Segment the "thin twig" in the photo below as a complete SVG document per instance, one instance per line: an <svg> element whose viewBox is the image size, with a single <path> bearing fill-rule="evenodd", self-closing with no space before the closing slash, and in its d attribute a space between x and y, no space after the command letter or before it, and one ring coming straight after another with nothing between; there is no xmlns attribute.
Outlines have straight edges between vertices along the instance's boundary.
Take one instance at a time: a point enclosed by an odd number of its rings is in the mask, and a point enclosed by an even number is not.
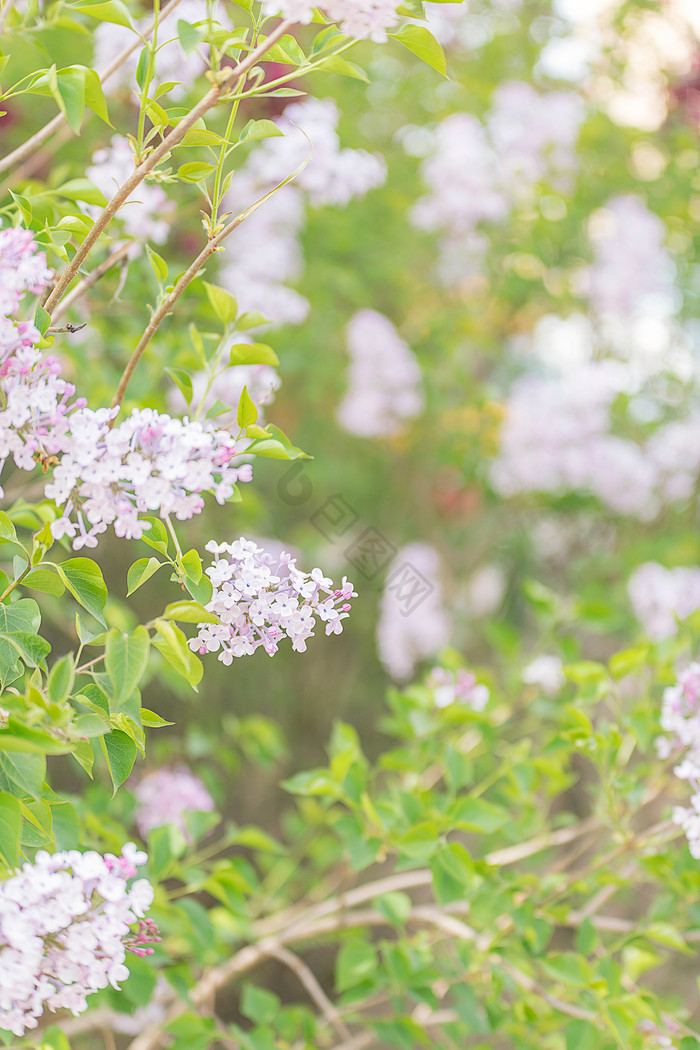
<svg viewBox="0 0 700 1050"><path fill-rule="evenodd" d="M97 240L116 214L121 206L150 172L157 166L184 137L191 127L210 109L215 106L233 82L244 73L249 71L294 23L289 19L278 24L258 47L252 51L235 66L228 70L207 93L136 168L101 212L71 261L64 269L45 304L45 309L51 315Z"/></svg>
<svg viewBox="0 0 700 1050"><path fill-rule="evenodd" d="M0 160L0 172L7 170L33 153L56 132L67 123L66 117L63 113L59 113L41 129L20 146ZM100 76L101 84L109 79L150 36L155 26L155 18L144 30L143 35L135 33L135 41L117 55L113 61ZM166 18L177 7L181 0L171 0L163 9L160 15L160 21Z"/></svg>
<svg viewBox="0 0 700 1050"><path fill-rule="evenodd" d="M280 946L269 953L288 967L297 977L327 1022L337 1033L343 1039L350 1039L350 1032L332 1001L327 996L310 967L298 956L286 948Z"/></svg>
<svg viewBox="0 0 700 1050"><path fill-rule="evenodd" d="M131 246L131 242L125 242L117 248L100 264L84 278L70 291L56 308L53 314L53 321L60 319L74 303L80 298L115 265L126 256Z"/></svg>

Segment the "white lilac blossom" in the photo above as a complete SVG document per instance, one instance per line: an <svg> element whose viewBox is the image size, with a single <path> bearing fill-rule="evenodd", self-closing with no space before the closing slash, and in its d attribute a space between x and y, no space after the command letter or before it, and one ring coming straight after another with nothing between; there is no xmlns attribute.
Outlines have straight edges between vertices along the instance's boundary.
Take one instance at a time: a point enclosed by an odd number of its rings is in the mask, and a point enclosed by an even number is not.
<svg viewBox="0 0 700 1050"><path fill-rule="evenodd" d="M673 313L673 288L675 269L665 245L666 229L662 220L648 209L640 196L622 195L609 200L602 211L593 216L590 233L595 254L588 275L588 294L592 308L601 320L610 320L628 324L640 315L645 316L653 312Z"/></svg>
<svg viewBox="0 0 700 1050"><path fill-rule="evenodd" d="M307 300L287 285L299 278L304 267L299 239L305 220L305 204L342 206L386 181L386 166L382 158L360 149L341 148L337 127L339 114L334 101L309 99L288 106L277 122L283 135L265 140L251 155L243 169L236 175L224 200L225 210L234 214L242 212L304 164L293 184L281 187L241 224L237 232L235 257L227 258L220 274L220 283L234 293L242 310L258 311L275 323L299 324L307 317L309 306Z"/></svg>
<svg viewBox="0 0 700 1050"><path fill-rule="evenodd" d="M400 337L392 322L383 315L371 309L362 309L354 315L346 329L347 344L351 357L348 373L348 389L337 410L338 422L350 433L365 437L392 436L402 431L406 423L420 414L424 406L421 369L410 348Z"/></svg>
<svg viewBox="0 0 700 1050"><path fill-rule="evenodd" d="M309 573L300 571L289 553L283 552L278 559L242 536L232 543L209 542L205 548L214 555L214 562L206 571L213 586L213 597L205 608L216 615L218 623L199 623L197 636L189 641L189 646L197 653L217 652L219 660L228 665L236 658L254 653L261 646L269 656L276 653L283 638L290 637L294 651L305 652L307 639L313 635L317 617L325 624L325 635L342 633L342 620L348 617L350 601L356 594L351 583L344 578L339 589L316 567Z"/></svg>
<svg viewBox="0 0 700 1050"><path fill-rule="evenodd" d="M117 537L140 538L149 526L139 518L142 514L173 515L179 520L186 520L201 512L204 505L203 493L211 491L220 505L232 497L237 483L251 481L253 468L248 463L234 468L230 463L242 451L231 434L208 423L186 419L177 419L153 409L134 410L123 422L109 429L116 410L97 410L81 409L72 414L69 438L44 494L63 508L63 514L51 526L55 539L67 535L72 538L74 549L97 546L97 536L112 525Z"/></svg>
<svg viewBox="0 0 700 1050"><path fill-rule="evenodd" d="M529 663L522 671L522 681L526 684L539 686L545 695L552 696L557 694L565 683L562 661L560 657L550 654L541 654Z"/></svg>
<svg viewBox="0 0 700 1050"><path fill-rule="evenodd" d="M700 608L700 568L680 567L668 569L658 563L648 562L637 567L628 582L628 592L633 611L650 639L659 641L677 634L679 620L685 619Z"/></svg>
<svg viewBox="0 0 700 1050"><path fill-rule="evenodd" d="M190 836L186 821L186 815L190 812L212 812L215 807L214 802L202 781L183 765L175 768L161 768L145 775L133 788L133 794L138 803L135 813L136 824L141 835L144 840L152 829L168 825L176 826L188 841Z"/></svg>
<svg viewBox="0 0 700 1050"><path fill-rule="evenodd" d="M263 14L268 15L278 15L306 25L313 17L314 6L318 6L328 18L339 23L341 30L349 36L356 38L368 38L379 43L387 41L387 30L393 28L398 21L396 0L324 0L318 5L309 3L308 0L263 0Z"/></svg>
<svg viewBox="0 0 700 1050"><path fill-rule="evenodd" d="M674 769L674 773L680 780L687 781L693 790L689 807L674 807L672 815L674 822L682 828L686 835L691 855L700 860L700 664L694 662L679 673L676 684L665 689L662 702L661 727L667 735L657 739L656 744L660 758L676 757L681 759Z"/></svg>
<svg viewBox="0 0 700 1050"><path fill-rule="evenodd" d="M140 243L150 241L160 244L167 240L175 207L174 202L169 200L161 186L142 182L120 207L118 215L128 236ZM109 201L134 172L135 162L128 140L124 136L114 135L109 146L98 150L92 155L92 162L86 170L86 175ZM81 207L91 218L96 218L102 210L97 206L82 203ZM138 251L138 245L134 244L133 250Z"/></svg>
<svg viewBox="0 0 700 1050"><path fill-rule="evenodd" d="M426 685L433 693L435 705L441 709L457 702L471 707L476 711L482 711L488 701L490 692L487 686L478 682L474 673L463 668L456 671L452 671L443 667L437 666L432 669L426 680Z"/></svg>
<svg viewBox="0 0 700 1050"><path fill-rule="evenodd" d="M391 677L402 682L410 678L418 661L436 654L449 643L451 628L450 618L443 606L442 588L440 578L440 560L437 552L432 546L422 543L412 543L400 549L388 569L387 582L381 599L380 616L377 628L377 646L380 660Z"/></svg>
<svg viewBox="0 0 700 1050"><path fill-rule="evenodd" d="M386 163L380 155L353 148L341 148L338 130L339 110L334 100L310 98L287 106L276 122L282 134L265 140L251 155L247 163L247 170L259 187L270 189L302 165L302 169L293 181L305 193L312 206L345 206L352 200L383 184L386 179Z"/></svg>
<svg viewBox="0 0 700 1050"><path fill-rule="evenodd" d="M153 953L150 944L159 939L154 922L142 919L153 901L154 890L146 878L130 882L148 857L129 842L118 857L93 851L37 852L34 861L0 884L0 1027L22 1037L26 1029L34 1029L45 1010L67 1009L77 1016L87 1008L87 996L111 985L114 989L130 975L125 956L128 950L140 956Z"/></svg>

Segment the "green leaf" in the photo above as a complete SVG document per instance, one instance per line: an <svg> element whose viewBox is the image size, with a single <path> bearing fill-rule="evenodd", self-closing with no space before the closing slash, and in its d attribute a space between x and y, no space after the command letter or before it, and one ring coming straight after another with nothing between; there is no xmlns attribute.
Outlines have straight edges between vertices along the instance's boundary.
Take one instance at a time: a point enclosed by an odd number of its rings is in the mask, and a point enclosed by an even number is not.
<svg viewBox="0 0 700 1050"><path fill-rule="evenodd" d="M182 601L169 604L162 615L162 619L190 623L218 623L219 621L215 614L205 609L200 603L192 601Z"/></svg>
<svg viewBox="0 0 700 1050"><path fill-rule="evenodd" d="M348 77L359 80L365 83L370 82L366 72L359 66L349 61L338 55L331 55L324 60L318 63L317 68L319 72L329 73Z"/></svg>
<svg viewBox="0 0 700 1050"><path fill-rule="evenodd" d="M237 421L239 426L243 429L255 423L257 419L258 415L257 409L248 392L246 386L244 386L239 400L237 412Z"/></svg>
<svg viewBox="0 0 700 1050"><path fill-rule="evenodd" d="M153 557L138 559L128 570L127 579L127 596L131 595L153 576L164 563Z"/></svg>
<svg viewBox="0 0 700 1050"><path fill-rule="evenodd" d="M19 860L19 856L22 819L20 803L16 798L2 791L0 795L0 856L7 868L11 870L16 868Z"/></svg>
<svg viewBox="0 0 700 1050"><path fill-rule="evenodd" d="M256 141L272 137L278 137L284 135L278 126L273 121L266 119L260 119L258 120L249 120L242 130L240 136L240 141Z"/></svg>
<svg viewBox="0 0 700 1050"><path fill-rule="evenodd" d="M40 799L42 786L46 776L46 760L44 754L34 753L22 753L18 755L10 751L0 751L0 790L29 795L35 799Z"/></svg>
<svg viewBox="0 0 700 1050"><path fill-rule="evenodd" d="M74 598L102 625L106 626L103 614L108 594L101 571L95 562L90 559L80 557L68 560L56 566L59 575Z"/></svg>
<svg viewBox="0 0 700 1050"><path fill-rule="evenodd" d="M42 337L46 334L51 322L51 317L41 305L37 304L34 315L34 324L39 331Z"/></svg>
<svg viewBox="0 0 700 1050"><path fill-rule="evenodd" d="M270 437L252 441L246 450L247 454L276 459L291 460L302 458L310 458L307 453L293 445L281 429L269 423L266 429Z"/></svg>
<svg viewBox="0 0 700 1050"><path fill-rule="evenodd" d="M207 33L205 27L195 27L180 18L177 23L177 32L181 47L186 54L189 54L196 49L199 45L206 37Z"/></svg>
<svg viewBox="0 0 700 1050"><path fill-rule="evenodd" d="M343 945L338 954L336 962L336 988L340 993L356 986L372 976L376 972L378 963L375 949L372 945L363 941L353 939Z"/></svg>
<svg viewBox="0 0 700 1050"><path fill-rule="evenodd" d="M169 542L169 538L167 530L163 522L158 518L150 516L144 516L142 520L150 525L141 538L146 543L163 554L167 554Z"/></svg>
<svg viewBox="0 0 700 1050"><path fill-rule="evenodd" d="M47 593L56 596L61 596L65 590L65 585L53 569L45 568L40 568L34 570L26 576L22 582L22 587L36 590L43 593Z"/></svg>
<svg viewBox="0 0 700 1050"><path fill-rule="evenodd" d="M53 703L62 703L69 695L73 687L74 675L74 662L71 654L66 654L53 665L48 678L48 691L49 697Z"/></svg>
<svg viewBox="0 0 700 1050"><path fill-rule="evenodd" d="M69 125L75 134L79 134L85 111L85 69L78 67L68 67L57 72L57 85L59 106L64 114Z"/></svg>
<svg viewBox="0 0 700 1050"><path fill-rule="evenodd" d="M108 633L105 646L105 667L114 691L114 705L110 705L110 710L120 710L125 702L132 696L147 668L150 645L149 631L143 626L139 625L130 635L113 630Z"/></svg>
<svg viewBox="0 0 700 1050"><path fill-rule="evenodd" d="M464 798L457 801L450 810L450 818L462 828L487 833L492 833L503 827L510 819L510 814L506 809L480 798Z"/></svg>
<svg viewBox="0 0 700 1050"><path fill-rule="evenodd" d="M392 891L375 898L374 905L379 912L385 916L394 927L399 928L403 927L412 910L412 902L410 897L405 893L398 891Z"/></svg>
<svg viewBox="0 0 700 1050"><path fill-rule="evenodd" d="M54 191L58 195L67 199L81 201L103 207L107 205L107 200L103 193L87 178L77 178L68 181Z"/></svg>
<svg viewBox="0 0 700 1050"><path fill-rule="evenodd" d="M120 730L115 730L108 735L99 739L101 749L107 760L110 775L113 785L113 797L131 773L137 754L137 747L133 740L125 733Z"/></svg>
<svg viewBox="0 0 700 1050"><path fill-rule="evenodd" d="M238 309L237 300L225 289L207 282L203 282L210 303L220 321L225 324L229 324L236 320Z"/></svg>
<svg viewBox="0 0 700 1050"><path fill-rule="evenodd" d="M185 401L189 406L193 397L193 388L190 374L185 369L175 368L166 368L165 371L171 378L182 394Z"/></svg>
<svg viewBox="0 0 700 1050"><path fill-rule="evenodd" d="M202 578L203 573L201 557L196 549L191 549L181 556L180 564L188 580L190 580L197 585Z"/></svg>
<svg viewBox="0 0 700 1050"><path fill-rule="evenodd" d="M145 708L141 708L141 718L143 726L150 728L157 728L174 725L175 723L167 721L162 718L157 713Z"/></svg>
<svg viewBox="0 0 700 1050"><path fill-rule="evenodd" d="M401 43L419 58L440 73L446 76L446 63L444 51L439 43L426 27L409 24L405 24L396 34L388 34Z"/></svg>
<svg viewBox="0 0 700 1050"><path fill-rule="evenodd" d="M25 632L14 632L10 634L0 631L0 639L10 644L29 667L36 667L42 664L51 649L50 644L38 635Z"/></svg>
<svg viewBox="0 0 700 1050"><path fill-rule="evenodd" d="M100 78L96 71L90 68L86 68L85 76L84 95L86 105L105 123L110 127L114 127L110 120L106 100L102 88Z"/></svg>
<svg viewBox="0 0 700 1050"><path fill-rule="evenodd" d="M108 22L120 25L128 28L132 27L129 11L126 5L119 0L103 0L103 2L97 3L87 3L78 5L76 9L79 13L87 15L100 21Z"/></svg>
<svg viewBox="0 0 700 1050"><path fill-rule="evenodd" d="M247 982L242 989L240 1001L240 1012L255 1024L260 1025L271 1024L279 1012L280 1006L280 1000L278 996L271 992Z"/></svg>
<svg viewBox="0 0 700 1050"><path fill-rule="evenodd" d="M183 181L197 183L206 180L216 169L215 165L209 163L196 161L191 161L179 166L177 173L177 177Z"/></svg>
<svg viewBox="0 0 700 1050"><path fill-rule="evenodd" d="M158 253L153 250L149 244L145 244L148 257L157 280L161 283L166 280L168 273L168 267L166 262Z"/></svg>
<svg viewBox="0 0 700 1050"><path fill-rule="evenodd" d="M233 366L240 365L252 365L263 364L275 366L279 365L279 360L273 349L265 344L257 343L251 344L235 344L230 348L229 357L229 364Z"/></svg>
<svg viewBox="0 0 700 1050"><path fill-rule="evenodd" d="M180 675L185 678L191 686L195 687L202 678L203 670L202 664L189 647L184 634L177 626L165 620L157 619L154 624L158 635L151 641L154 646Z"/></svg>

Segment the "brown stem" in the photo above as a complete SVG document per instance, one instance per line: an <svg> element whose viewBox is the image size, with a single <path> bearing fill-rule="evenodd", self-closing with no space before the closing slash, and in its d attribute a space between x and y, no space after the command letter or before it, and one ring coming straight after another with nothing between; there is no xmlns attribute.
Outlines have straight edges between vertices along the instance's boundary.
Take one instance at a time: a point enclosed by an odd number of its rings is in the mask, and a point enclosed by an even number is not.
<svg viewBox="0 0 700 1050"><path fill-rule="evenodd" d="M109 202L100 214L70 263L65 267L44 306L50 316L101 234L114 217L121 206L149 173L184 137L188 130L210 109L218 103L222 95L238 77L250 70L274 44L294 23L288 19L278 25L263 42L234 67L228 70L220 79L134 171Z"/></svg>
<svg viewBox="0 0 700 1050"><path fill-rule="evenodd" d="M63 113L59 113L42 128L11 153L0 159L0 172L7 170L33 153L56 132L67 123L66 118ZM135 50L143 45L143 41L151 35L155 26L155 18L144 30L143 36L135 33L135 42L120 52L100 76L101 83L105 82L118 69L123 65ZM164 20L178 5L182 0L171 0L160 13L160 21Z"/></svg>

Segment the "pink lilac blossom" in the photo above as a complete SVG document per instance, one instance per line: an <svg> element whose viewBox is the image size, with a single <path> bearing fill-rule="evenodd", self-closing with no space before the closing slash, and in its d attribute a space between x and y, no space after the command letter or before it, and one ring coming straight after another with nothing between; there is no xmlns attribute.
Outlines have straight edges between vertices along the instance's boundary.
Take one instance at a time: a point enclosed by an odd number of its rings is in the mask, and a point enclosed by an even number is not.
<svg viewBox="0 0 700 1050"><path fill-rule="evenodd" d="M588 294L592 308L601 320L615 320L628 323L636 317L660 310L668 313L673 312L673 291L675 268L665 245L666 231L663 221L648 209L640 196L623 195L610 199L591 225L594 256L588 275Z"/></svg>
<svg viewBox="0 0 700 1050"><path fill-rule="evenodd" d="M347 344L351 357L348 373L348 389L337 410L338 422L350 433L365 437L391 436L401 432L406 423L420 414L424 406L421 369L409 346L402 340L393 324L383 315L371 309L363 309L354 315L346 328Z"/></svg>
<svg viewBox="0 0 700 1050"><path fill-rule="evenodd" d="M422 543L414 543L401 548L390 565L380 607L380 616L377 627L377 642L379 658L387 671L395 680L404 681L411 677L418 661L436 654L450 642L451 621L443 605L439 555L432 546Z"/></svg>
<svg viewBox="0 0 700 1050"><path fill-rule="evenodd" d="M44 252L38 252L33 233L20 227L0 229L0 315L7 316L15 313L25 292L39 294L46 286L53 275L46 265L46 256Z"/></svg>
<svg viewBox="0 0 700 1050"><path fill-rule="evenodd" d="M31 471L39 464L46 470L54 458L62 453L69 443L70 428L75 412L83 409L86 403L84 398L74 399L75 387L60 377L61 367L55 357L42 358L37 350L30 346L18 349L0 365L0 473L9 456L20 470Z"/></svg>
<svg viewBox="0 0 700 1050"><path fill-rule="evenodd" d="M161 186L143 182L123 203L118 213L126 234L140 244L148 240L158 244L164 243L168 237L176 203L169 200ZM86 170L86 175L109 200L134 172L135 162L128 140L124 136L114 135L109 147L97 150L92 157L92 162ZM101 207L82 203L81 209L93 219L101 213ZM136 243L132 248L136 254L140 249Z"/></svg>
<svg viewBox="0 0 700 1050"><path fill-rule="evenodd" d="M438 666L431 670L426 680L426 685L433 693L435 705L441 709L455 703L460 703L471 707L476 711L482 711L488 701L490 694L488 687L478 682L476 676L471 672L465 669L454 671Z"/></svg>
<svg viewBox="0 0 700 1050"><path fill-rule="evenodd" d="M523 669L521 677L525 684L539 686L544 694L550 696L556 695L561 689L565 683L562 660L558 656L549 654L540 654Z"/></svg>
<svg viewBox="0 0 700 1050"><path fill-rule="evenodd" d="M634 613L651 640L659 641L677 634L679 620L685 619L700 608L700 569L688 567L677 567L669 570L657 563L650 562L637 566L628 583L628 593Z"/></svg>
<svg viewBox="0 0 700 1050"><path fill-rule="evenodd" d="M140 538L149 526L139 518L141 514L174 515L179 520L186 520L201 512L204 505L203 493L211 491L220 505L232 497L236 483L251 481L253 468L248 463L234 468L230 462L242 452L231 434L208 423L175 418L152 409L134 410L130 416L111 430L109 425L117 410L80 409L72 414L69 437L64 446L63 455L44 493L63 509L63 514L51 526L55 539L67 534L73 541L73 548L96 547L98 536L112 524L117 537Z"/></svg>
<svg viewBox="0 0 700 1050"><path fill-rule="evenodd" d="M214 562L206 571L213 586L213 596L205 609L215 614L219 623L199 623L197 636L189 641L189 646L197 653L217 652L219 660L228 666L235 658L252 654L261 646L269 656L275 654L283 637L290 637L294 651L305 652L307 639L313 635L317 617L326 624L325 635L342 633L342 620L348 617L350 601L356 594L351 583L344 578L339 589L316 567L309 573L300 571L289 553L283 552L278 559L252 542L242 537L232 543L209 542L205 548L214 555Z"/></svg>
<svg viewBox="0 0 700 1050"><path fill-rule="evenodd" d="M392 28L399 22L396 10L397 4L396 0L324 0L319 5L311 4L306 0L263 0L263 12L266 16L278 15L306 25L312 19L314 6L318 6L328 18L339 23L342 31L349 36L356 38L367 38L380 43L387 41L387 30Z"/></svg>
<svg viewBox="0 0 700 1050"><path fill-rule="evenodd" d="M141 835L144 840L152 829L172 824L181 831L187 841L191 838L186 821L187 812L212 812L215 808L214 802L202 781L183 765L173 769L161 768L145 775L132 790L138 804L135 814L136 824Z"/></svg>
<svg viewBox="0 0 700 1050"><path fill-rule="evenodd" d="M143 918L154 898L153 888L146 878L129 883L148 858L128 842L119 857L91 852L68 851L51 854L41 851L17 873L0 884L0 1027L22 1037L26 1029L34 1029L45 1010L68 1009L76 1016L87 1009L87 996L111 985L114 989L129 976L125 953L152 954L151 944L158 939L156 925Z"/></svg>

